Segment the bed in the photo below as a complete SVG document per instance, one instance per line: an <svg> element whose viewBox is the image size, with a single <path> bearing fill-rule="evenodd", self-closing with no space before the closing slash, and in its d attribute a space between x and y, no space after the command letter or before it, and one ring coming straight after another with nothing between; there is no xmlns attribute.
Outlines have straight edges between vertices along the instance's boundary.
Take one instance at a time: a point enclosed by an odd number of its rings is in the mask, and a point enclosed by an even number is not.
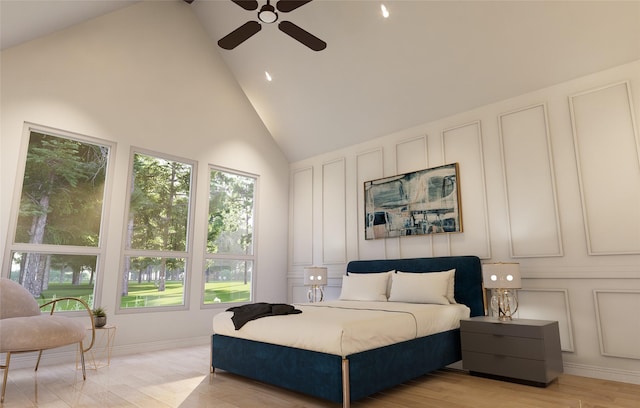
<svg viewBox="0 0 640 408"><path fill-rule="evenodd" d="M339 403L348 408L351 401L355 401L451 364L461 359L459 317L484 315L481 265L479 258L472 256L447 257L350 261L347 266L347 275L369 279L378 274L387 274L391 271L405 272L410 279L419 278L416 273L434 273L455 270L452 289L457 305L440 306L449 310L466 308L466 315L454 315L455 325L444 330L425 335L417 325L413 336L382 340L380 344L368 344L364 346L335 346L301 346L279 339L255 337L256 333L246 334L251 327L260 332L260 325L299 321L306 315L306 319L313 318L317 305L294 305L304 312L295 316L279 316L256 320L236 331L221 327L229 324L228 317L221 313L214 318L214 333L212 337L211 370L219 369L260 381ZM368 316L378 313L394 313L393 324L405 318L412 319L403 315L423 312L405 311L405 305L389 303L386 307L394 310L367 310L373 308L363 302L357 302ZM370 326L358 323L350 335L345 329L345 337L356 337L359 330L366 339L373 337ZM326 309L334 309L345 315L355 314L341 302L336 303L328 302ZM402 336L392 323L378 325L391 327L395 335ZM323 335L330 330L318 323ZM331 339L317 343L331 343ZM352 285L356 278L349 278ZM269 331L277 334L279 329Z"/></svg>

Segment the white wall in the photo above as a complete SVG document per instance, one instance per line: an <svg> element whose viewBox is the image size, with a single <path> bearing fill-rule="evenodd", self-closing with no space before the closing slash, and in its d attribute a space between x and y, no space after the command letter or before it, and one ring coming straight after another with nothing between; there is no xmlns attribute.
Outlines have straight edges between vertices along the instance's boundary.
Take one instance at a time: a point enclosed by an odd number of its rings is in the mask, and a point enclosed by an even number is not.
<svg viewBox="0 0 640 408"><path fill-rule="evenodd" d="M111 194L107 201L108 215L105 270L99 271L101 285L98 294L109 313L109 322L118 325L115 352L129 352L174 345L207 342L211 332L212 316L221 309L201 309L200 304L208 197L208 163L259 175L259 199L257 232L256 301L286 301L286 246L281 244L287 240L288 163L219 56L215 47L185 2L141 2L136 5L10 49L2 51L0 218L0 246L5 257L5 244L10 241L9 218L25 122L30 122L115 142L115 171ZM139 147L198 161L196 195L193 267L188 291L191 300L188 311L124 314L114 314L117 301L117 284L120 270L128 164L131 146Z"/></svg>
<svg viewBox="0 0 640 408"><path fill-rule="evenodd" d="M329 269L328 298L338 297L343 273L348 260L472 254L486 261L518 261L523 275L523 289L520 293L520 317L559 320L566 372L640 383L640 190L640 149L637 125L640 103L640 61L625 65L389 135L385 137L291 164L288 300L304 302L306 290L302 285L302 270L305 265L326 265ZM364 240L363 181L450 163L459 161L464 232L459 234Z"/></svg>

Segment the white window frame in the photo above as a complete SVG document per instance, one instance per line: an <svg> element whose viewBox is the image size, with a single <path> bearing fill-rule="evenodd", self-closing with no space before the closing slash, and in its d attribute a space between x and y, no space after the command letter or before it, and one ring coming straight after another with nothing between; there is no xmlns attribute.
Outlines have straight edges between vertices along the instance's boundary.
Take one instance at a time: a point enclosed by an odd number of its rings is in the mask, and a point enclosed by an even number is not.
<svg viewBox="0 0 640 408"><path fill-rule="evenodd" d="M255 292L257 287L258 265L258 218L260 175L211 164L209 163L207 177L207 204L205 216L205 222L208 226L209 205L211 178L211 171L220 171L254 179L253 225L252 244L252 255L238 254L217 254L209 253L207 249L208 243L208 227L204 229L204 240L203 261L201 269L202 279L200 304L202 309L217 308L223 307L225 308L242 303L255 302ZM249 302L235 302L205 303L205 286L204 273L206 266L208 260L229 260L252 261L253 266L251 280L251 290Z"/></svg>
<svg viewBox="0 0 640 408"><path fill-rule="evenodd" d="M9 277L12 265L11 253L16 252L32 252L45 254L66 255L79 255L96 256L96 277L94 282L93 307L101 306L101 295L104 276L106 253L106 245L108 233L108 215L110 211L110 200L115 170L115 161L117 144L114 142L33 123L25 122L24 124L14 188L13 197L5 250L2 266L3 277ZM103 195L101 220L98 245L94 247L89 247L66 245L16 243L15 238L25 173L27 157L31 132L41 133L56 137L108 147L109 151Z"/></svg>
<svg viewBox="0 0 640 408"><path fill-rule="evenodd" d="M117 314L124 314L177 311L188 310L190 302L190 290L191 274L189 270L193 270L193 234L197 179L197 161L138 147L132 146L130 152L128 160L127 185L127 191L125 199L125 204L120 266L117 277L118 283L118 291L115 310ZM131 249L126 248L127 232L127 226L129 218L133 169L133 159L135 154L141 154L165 160L178 162L192 166L190 185L189 204L189 215L187 221L186 251L166 251ZM122 281L126 257L152 257L185 258L185 276L183 286L184 293L182 305L168 306L158 306L121 308L122 296Z"/></svg>

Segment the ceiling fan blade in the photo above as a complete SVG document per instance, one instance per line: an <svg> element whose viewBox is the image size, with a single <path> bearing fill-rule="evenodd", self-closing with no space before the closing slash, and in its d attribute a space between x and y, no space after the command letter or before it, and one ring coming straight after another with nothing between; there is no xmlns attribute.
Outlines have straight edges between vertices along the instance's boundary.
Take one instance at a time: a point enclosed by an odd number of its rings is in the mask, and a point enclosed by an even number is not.
<svg viewBox="0 0 640 408"><path fill-rule="evenodd" d="M296 25L288 21L283 21L279 23L278 28L283 32L315 51L320 51L326 48L327 44L322 40Z"/></svg>
<svg viewBox="0 0 640 408"><path fill-rule="evenodd" d="M229 50L233 49L246 40L261 30L261 25L256 21L249 21L227 35L218 41L218 44L221 48Z"/></svg>
<svg viewBox="0 0 640 408"><path fill-rule="evenodd" d="M307 3L308 3L313 0L279 0L276 5L277 10L281 12L289 12L294 10L302 6Z"/></svg>
<svg viewBox="0 0 640 408"><path fill-rule="evenodd" d="M246 10L253 11L251 10L255 10L258 8L258 4L257 0L230 0L241 7Z"/></svg>

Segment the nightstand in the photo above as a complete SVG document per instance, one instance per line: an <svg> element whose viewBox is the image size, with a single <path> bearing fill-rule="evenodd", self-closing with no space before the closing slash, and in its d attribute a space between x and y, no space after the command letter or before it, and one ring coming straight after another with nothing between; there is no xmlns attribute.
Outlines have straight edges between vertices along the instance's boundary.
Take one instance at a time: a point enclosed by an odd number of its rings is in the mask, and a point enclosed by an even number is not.
<svg viewBox="0 0 640 408"><path fill-rule="evenodd" d="M544 387L558 377L563 371L563 367L558 321L550 321L523 319L516 319L509 321L500 321L496 318L484 316L467 319L461 320L460 325L463 368L469 370L471 374Z"/></svg>

